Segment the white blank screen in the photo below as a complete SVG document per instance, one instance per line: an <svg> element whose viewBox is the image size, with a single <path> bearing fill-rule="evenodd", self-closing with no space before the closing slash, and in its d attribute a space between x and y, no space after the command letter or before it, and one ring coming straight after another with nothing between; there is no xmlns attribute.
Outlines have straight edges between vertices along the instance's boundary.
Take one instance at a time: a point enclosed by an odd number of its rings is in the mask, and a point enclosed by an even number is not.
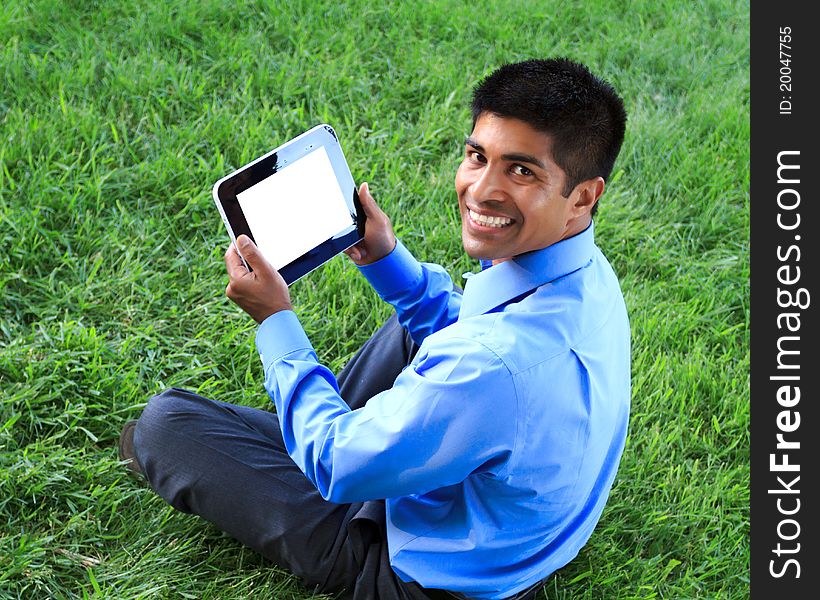
<svg viewBox="0 0 820 600"><path fill-rule="evenodd" d="M254 239L262 254L276 269L280 269L299 257L353 224L353 220L333 170L330 160L324 147L320 147L236 196Z"/></svg>

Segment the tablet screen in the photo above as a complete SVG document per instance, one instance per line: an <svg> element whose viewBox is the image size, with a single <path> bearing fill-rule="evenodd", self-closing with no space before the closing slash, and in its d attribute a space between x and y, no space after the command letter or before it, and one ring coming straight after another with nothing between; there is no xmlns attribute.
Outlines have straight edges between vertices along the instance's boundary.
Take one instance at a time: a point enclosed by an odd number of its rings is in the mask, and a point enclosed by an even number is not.
<svg viewBox="0 0 820 600"><path fill-rule="evenodd" d="M303 157L249 188L236 195L254 239L261 252L277 270L282 268L343 230L353 225L355 215L351 215L338 184L330 159L324 147L320 146ZM310 229L301 226L306 223L310 223Z"/></svg>

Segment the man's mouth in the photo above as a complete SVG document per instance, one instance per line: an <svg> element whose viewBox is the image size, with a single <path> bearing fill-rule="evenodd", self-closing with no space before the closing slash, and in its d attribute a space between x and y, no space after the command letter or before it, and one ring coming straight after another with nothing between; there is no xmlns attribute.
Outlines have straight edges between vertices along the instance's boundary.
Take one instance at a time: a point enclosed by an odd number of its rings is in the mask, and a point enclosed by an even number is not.
<svg viewBox="0 0 820 600"><path fill-rule="evenodd" d="M508 226L513 223L513 219L499 216L492 216L482 215L470 209L468 209L470 219L479 225L496 228L500 228Z"/></svg>

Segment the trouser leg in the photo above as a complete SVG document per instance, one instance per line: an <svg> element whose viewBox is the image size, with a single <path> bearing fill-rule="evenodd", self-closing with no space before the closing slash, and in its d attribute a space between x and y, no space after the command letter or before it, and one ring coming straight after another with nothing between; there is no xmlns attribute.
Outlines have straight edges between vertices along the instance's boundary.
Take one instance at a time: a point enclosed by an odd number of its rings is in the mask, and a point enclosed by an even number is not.
<svg viewBox="0 0 820 600"><path fill-rule="evenodd" d="M339 533L359 508L355 505L342 505L326 502L292 461L285 450L276 416L266 411L212 401L187 391L172 389L151 398L138 422L133 436L136 455L152 488L176 509L201 516L249 547L303 579L306 585L325 587L344 539Z"/></svg>
<svg viewBox="0 0 820 600"><path fill-rule="evenodd" d="M414 591L407 592L390 567L384 528L384 507L381 501L340 505L325 501L285 452L277 417L271 412L213 401L184 390L169 390L151 399L139 420L133 437L136 455L152 488L176 509L200 515L251 548L303 579L307 585L329 591L345 588L358 600L368 598L425 598ZM364 405L370 397L390 387L418 348L393 317L365 344L338 376L342 396L354 409Z"/></svg>

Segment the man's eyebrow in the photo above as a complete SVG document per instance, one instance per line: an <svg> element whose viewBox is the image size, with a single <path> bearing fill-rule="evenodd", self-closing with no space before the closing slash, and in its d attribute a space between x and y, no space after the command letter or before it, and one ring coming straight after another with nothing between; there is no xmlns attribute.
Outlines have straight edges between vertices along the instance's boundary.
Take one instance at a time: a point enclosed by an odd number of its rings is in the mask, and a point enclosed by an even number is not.
<svg viewBox="0 0 820 600"><path fill-rule="evenodd" d="M545 164L541 160L534 156L522 153L510 153L502 155L501 159L509 161L522 162L532 164L537 166L542 169L546 168ZM484 148L475 140L469 136L465 138L465 144L472 147L481 152L484 152Z"/></svg>

